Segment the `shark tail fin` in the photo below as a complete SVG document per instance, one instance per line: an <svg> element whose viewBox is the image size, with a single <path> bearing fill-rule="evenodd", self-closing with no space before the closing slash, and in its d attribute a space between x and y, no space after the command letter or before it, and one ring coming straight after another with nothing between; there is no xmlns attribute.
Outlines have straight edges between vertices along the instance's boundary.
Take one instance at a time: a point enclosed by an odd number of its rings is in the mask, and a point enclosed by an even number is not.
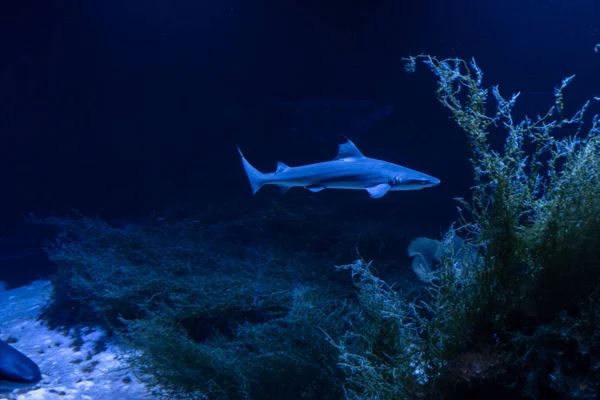
<svg viewBox="0 0 600 400"><path fill-rule="evenodd" d="M243 155L241 151L238 146L238 151L241 157L243 166L249 180L252 190L254 195L265 183L265 174L262 173L250 164Z"/></svg>

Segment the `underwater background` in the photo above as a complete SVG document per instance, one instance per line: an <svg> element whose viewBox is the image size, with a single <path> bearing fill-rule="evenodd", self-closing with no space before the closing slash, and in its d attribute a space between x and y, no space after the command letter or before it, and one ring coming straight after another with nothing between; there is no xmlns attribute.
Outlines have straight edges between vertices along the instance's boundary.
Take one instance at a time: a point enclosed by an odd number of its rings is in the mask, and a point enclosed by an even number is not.
<svg viewBox="0 0 600 400"><path fill-rule="evenodd" d="M600 94L600 2L589 0L460 1L329 0L117 1L25 0L0 3L0 160L3 179L0 214L0 301L12 291L30 289L44 298L37 313L11 314L0 327L0 338L38 364L43 377L5 398L60 398L62 390L74 399L84 398L81 382L93 382L109 351L128 372L111 383L111 393L96 392L93 398L262 399L594 399L600 391L600 309L596 303L600 281L600 174L598 114ZM257 170L274 173L277 161L293 166L332 160L348 137L364 155L428 173L442 182L424 190L393 192L374 200L363 190L327 190L316 193L296 187L285 193L270 185L253 195L236 146ZM67 385L36 346L22 326L25 320L47 329L39 335L59 335L74 355L61 354L73 392L57 387ZM0 380L15 380L2 374L12 359L0 348ZM116 387L137 384L135 391L118 392ZM88 358L75 354L88 347Z"/></svg>

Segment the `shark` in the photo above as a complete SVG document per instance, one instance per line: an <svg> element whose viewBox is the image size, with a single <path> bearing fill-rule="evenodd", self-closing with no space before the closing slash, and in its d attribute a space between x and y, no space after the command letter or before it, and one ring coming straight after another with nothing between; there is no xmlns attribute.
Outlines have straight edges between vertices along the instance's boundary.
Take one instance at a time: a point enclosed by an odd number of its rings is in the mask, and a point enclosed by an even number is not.
<svg viewBox="0 0 600 400"><path fill-rule="evenodd" d="M244 168L254 194L265 185L277 185L285 192L292 187L303 187L315 193L325 189L339 189L366 190L372 199L382 198L390 191L399 191L418 190L438 185L440 180L421 172L389 162L367 157L363 154L351 140L347 139L345 143L339 145L337 156L333 160L292 167L281 162L277 163L276 171L271 173L262 173L250 164L244 156L239 147L237 148Z"/></svg>

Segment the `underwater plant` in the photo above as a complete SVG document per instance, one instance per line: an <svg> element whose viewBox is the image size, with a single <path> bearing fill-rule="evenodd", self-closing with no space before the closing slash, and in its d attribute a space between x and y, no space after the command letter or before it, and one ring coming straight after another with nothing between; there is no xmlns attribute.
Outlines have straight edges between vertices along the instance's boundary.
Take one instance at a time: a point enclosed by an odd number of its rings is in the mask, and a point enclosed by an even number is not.
<svg viewBox="0 0 600 400"><path fill-rule="evenodd" d="M423 61L438 78L437 96L439 101L451 112L453 118L466 134L470 148L474 182L471 199L458 199L463 208L459 225L453 231L464 231L468 241L483 257L483 265L475 268L477 285L488 289L479 293L477 306L489 316L500 310L494 322L501 325L503 312L534 292L541 296L560 293L563 304L554 304L551 313L567 302L585 299L600 282L600 276L596 273L600 254L600 248L595 245L600 237L600 178L600 118L595 114L587 126L583 118L590 104L589 100L569 118L565 117L563 92L575 77L565 78L555 91L555 103L545 114L534 119L526 116L521 122L514 121L513 110L519 94L506 99L501 95L498 87L483 88L483 73L476 63L457 59L440 60L430 56L418 56L406 59L408 70L414 70L417 59ZM487 137L496 130L506 131L503 149L494 149ZM496 106L494 112L487 112L490 90ZM543 303L550 308L552 302L549 298Z"/></svg>
<svg viewBox="0 0 600 400"><path fill-rule="evenodd" d="M316 281L301 278L307 266L273 248L243 245L232 241L232 232L239 223L212 222L206 215L193 217L185 218L151 218L143 223L108 223L102 220L84 217L53 217L34 221L58 229L58 236L45 249L59 268L53 280L53 296L42 317L54 326L100 326L108 330L125 345L121 356L150 388L154 398L225 399L279 398L278 393L285 392L292 398L340 398L336 388L338 369L335 362L336 355L318 328L325 325L331 331L339 333L344 331L352 310L341 300L329 295Z"/></svg>
<svg viewBox="0 0 600 400"><path fill-rule="evenodd" d="M409 298L395 292L394 288L375 276L370 264L362 260L342 267L351 271L363 311L372 323L369 328L349 333L342 339L330 341L340 350L340 364L347 374L346 398L392 399L403 398L459 398L478 384L486 384L494 390L506 390L507 395L533 399L546 389L561 398L584 398L598 389L598 370L590 366L600 361L598 351L589 351L585 361L566 360L564 348L574 340L593 350L600 342L594 329L575 329L597 320L597 304L600 278L600 118L596 114L587 123L584 119L589 101L567 118L563 93L575 76L565 78L555 91L555 103L541 116L516 120L514 109L519 93L505 99L497 86L488 88L483 85L483 72L475 62L421 55L405 59L407 72L414 72L418 62L423 62L437 78L437 97L466 135L471 155L474 185L469 199L459 199L459 217L442 240L437 270L427 271L426 298ZM504 146L497 148L489 136L504 133ZM561 337L562 343L550 349L545 341L549 337ZM456 235L464 239L464 251L456 252ZM559 318L570 323L556 332ZM362 339L349 341L350 336ZM537 325L536 335L530 335Z"/></svg>

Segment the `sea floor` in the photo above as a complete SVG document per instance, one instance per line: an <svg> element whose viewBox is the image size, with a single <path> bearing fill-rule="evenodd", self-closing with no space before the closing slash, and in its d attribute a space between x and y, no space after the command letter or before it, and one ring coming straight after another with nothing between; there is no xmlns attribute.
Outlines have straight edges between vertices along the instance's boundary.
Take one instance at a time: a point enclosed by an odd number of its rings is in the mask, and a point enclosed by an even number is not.
<svg viewBox="0 0 600 400"><path fill-rule="evenodd" d="M120 352L119 346L107 340L103 332L91 329L84 330L78 343L69 335L64 332L49 329L38 317L51 292L51 283L44 281L38 281L29 285L10 290L0 289L0 338L4 340L38 364L42 374L42 380L34 386L15 390L11 392L0 392L0 400L55 400L139 400L152 398L148 390L117 357Z"/></svg>

